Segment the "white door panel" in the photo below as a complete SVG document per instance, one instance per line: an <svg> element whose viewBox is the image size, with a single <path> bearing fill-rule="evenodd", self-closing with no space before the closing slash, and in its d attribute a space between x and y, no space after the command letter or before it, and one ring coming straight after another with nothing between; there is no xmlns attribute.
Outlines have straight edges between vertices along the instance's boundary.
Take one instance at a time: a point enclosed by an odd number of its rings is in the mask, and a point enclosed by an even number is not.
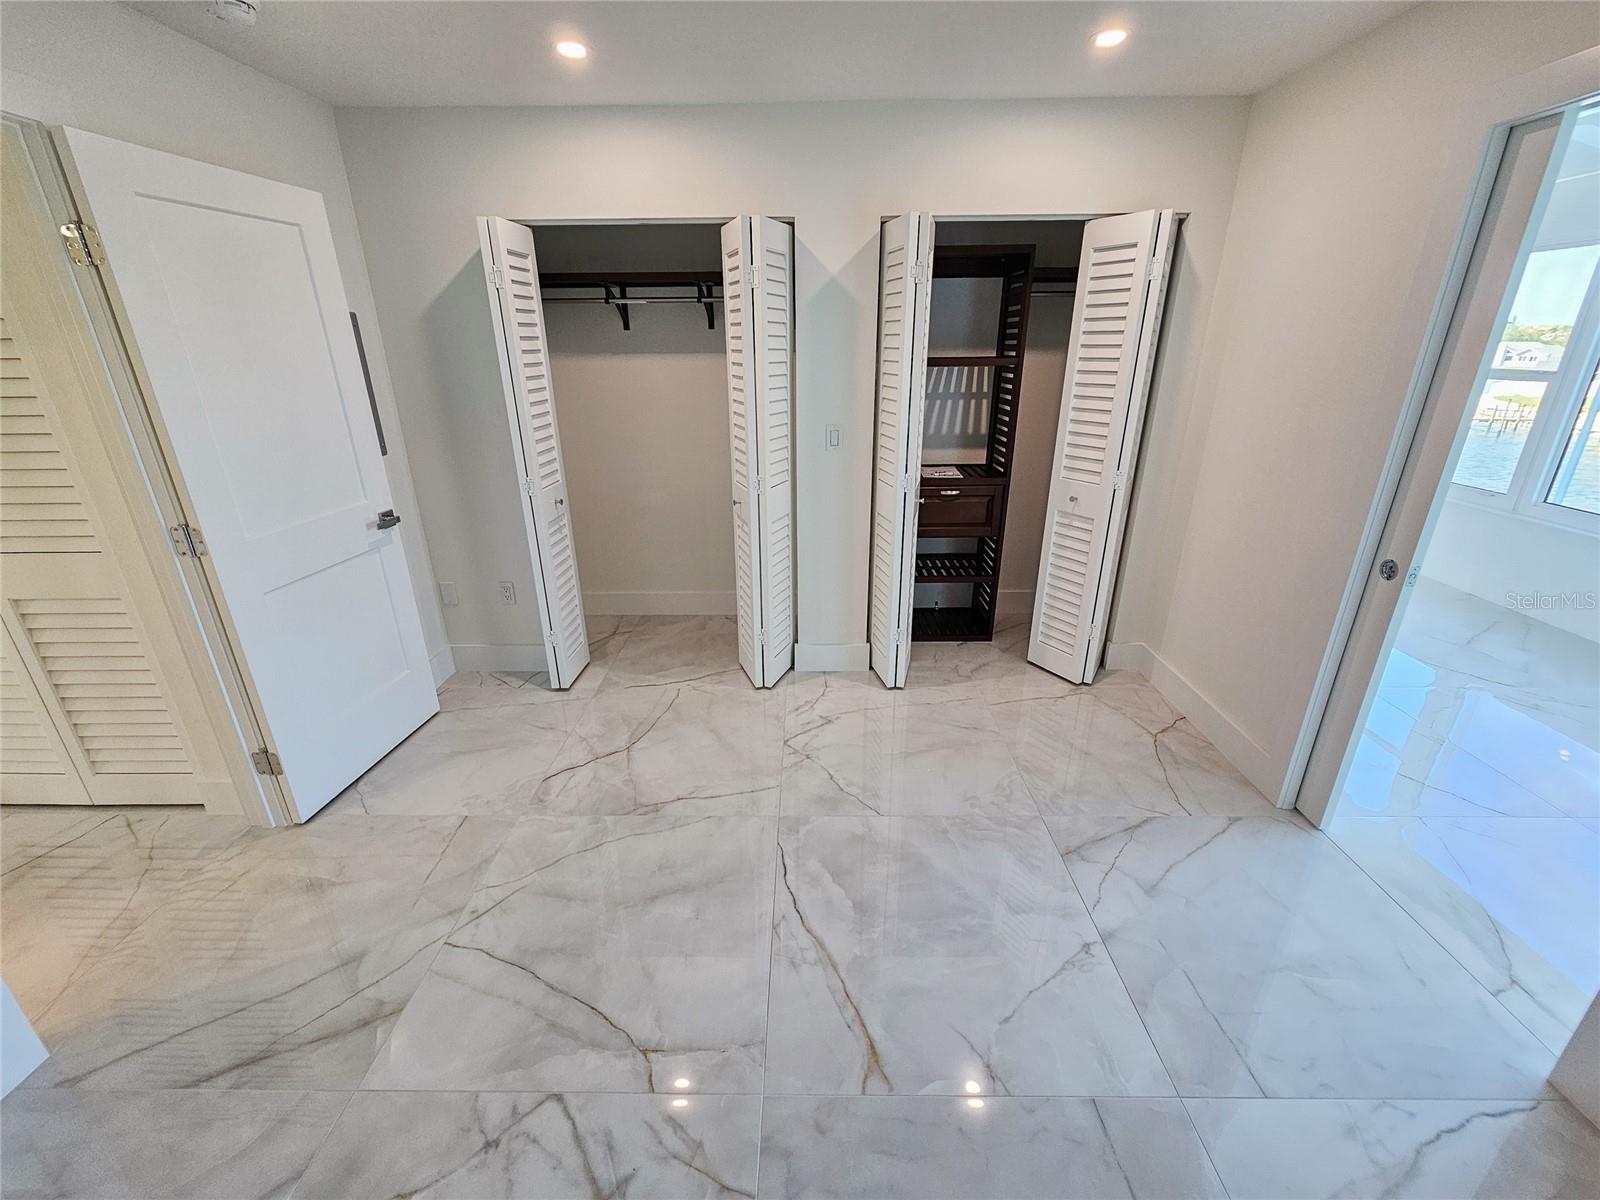
<svg viewBox="0 0 1600 1200"><path fill-rule="evenodd" d="M792 665L794 650L793 425L794 257L793 228L768 216L752 219L753 259L758 265L752 326L755 335L758 389L757 420L761 464L759 521L762 564L765 686L773 686Z"/></svg>
<svg viewBox="0 0 1600 1200"><path fill-rule="evenodd" d="M928 318L930 309L933 221L927 213L909 213L885 222L881 231L877 382L869 609L870 661L873 669L888 687L904 687L909 666L918 497L926 376Z"/></svg>
<svg viewBox="0 0 1600 1200"><path fill-rule="evenodd" d="M541 630L552 688L570 688L590 659L553 390L533 234L528 227L497 217L480 217L478 227L513 448L525 500L523 510L540 610Z"/></svg>
<svg viewBox="0 0 1600 1200"><path fill-rule="evenodd" d="M1040 564L1028 660L1074 682L1085 683L1093 679L1100 658L1158 334L1176 220L1172 211L1149 211L1099 219L1085 223L1066 372Z"/></svg>
<svg viewBox="0 0 1600 1200"><path fill-rule="evenodd" d="M208 547L207 557L297 816L306 820L438 709L402 545L393 529L377 529L379 514L392 508L322 197L314 192L74 130L65 130L65 146L108 257L108 278L136 345L180 481Z"/></svg>
<svg viewBox="0 0 1600 1200"><path fill-rule="evenodd" d="M728 384L731 490L734 541L735 603L739 663L756 687L764 686L764 671L761 635L763 624L762 558L758 528L760 498L756 483L760 462L758 406L759 395L756 336L751 326L756 306L752 282L752 229L749 217L738 217L721 228L726 368Z"/></svg>
<svg viewBox="0 0 1600 1200"><path fill-rule="evenodd" d="M734 523L735 587L740 663L756 686L771 687L792 667L794 650L792 368L793 338L793 231L788 225L768 217L742 216L722 228L723 275Z"/></svg>

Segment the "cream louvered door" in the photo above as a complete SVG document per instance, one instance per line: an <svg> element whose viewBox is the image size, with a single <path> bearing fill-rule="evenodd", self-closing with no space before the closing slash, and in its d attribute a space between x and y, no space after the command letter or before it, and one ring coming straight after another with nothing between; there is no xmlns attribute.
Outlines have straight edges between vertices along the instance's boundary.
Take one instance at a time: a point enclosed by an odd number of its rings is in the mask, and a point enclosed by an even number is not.
<svg viewBox="0 0 1600 1200"><path fill-rule="evenodd" d="M479 218L480 243L488 287L515 458L525 499L523 510L540 610L541 630L551 684L556 689L570 688L590 659L564 466L562 458L532 231L525 226L496 217Z"/></svg>
<svg viewBox="0 0 1600 1200"><path fill-rule="evenodd" d="M91 804L92 798L64 743L39 690L26 669L8 626L0 630L0 800L6 803Z"/></svg>
<svg viewBox="0 0 1600 1200"><path fill-rule="evenodd" d="M760 505L757 481L759 454L757 409L759 390L756 340L750 325L756 304L752 283L752 229L749 217L739 217L721 227L726 361L728 384L732 511L733 517L736 615L739 663L757 688L764 684L762 563L756 522Z"/></svg>
<svg viewBox="0 0 1600 1200"><path fill-rule="evenodd" d="M793 323L793 235L790 227L769 217L737 217L721 229L734 524L735 586L740 663L756 686L772 687L792 665L794 647L792 369Z"/></svg>
<svg viewBox="0 0 1600 1200"><path fill-rule="evenodd" d="M1071 334L1028 656L1030 661L1076 683L1090 682L1098 668L1158 335L1176 221L1171 210L1134 213L1091 221L1085 224Z"/></svg>
<svg viewBox="0 0 1600 1200"><path fill-rule="evenodd" d="M239 811L240 804L218 736L200 696L184 645L134 521L155 519L155 508L122 491L105 432L115 407L60 245L13 129L6 127L4 154L5 273L0 278L0 625L0 796L6 803L201 804L216 812Z"/></svg>
<svg viewBox="0 0 1600 1200"><path fill-rule="evenodd" d="M873 669L889 687L904 687L908 672L923 413L926 385L927 335L930 296L933 222L927 213L910 213L885 222L881 231L876 426L875 430L869 621L870 662Z"/></svg>

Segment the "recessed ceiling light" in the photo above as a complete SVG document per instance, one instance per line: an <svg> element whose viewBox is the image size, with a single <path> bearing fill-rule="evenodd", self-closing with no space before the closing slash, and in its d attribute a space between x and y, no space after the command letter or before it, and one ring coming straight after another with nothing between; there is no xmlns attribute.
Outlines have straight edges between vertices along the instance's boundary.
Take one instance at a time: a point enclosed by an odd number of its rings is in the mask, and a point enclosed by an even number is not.
<svg viewBox="0 0 1600 1200"><path fill-rule="evenodd" d="M555 50L562 57L573 60L580 60L586 58L588 54L588 48L583 42L572 40L563 40L555 43Z"/></svg>
<svg viewBox="0 0 1600 1200"><path fill-rule="evenodd" d="M1092 44L1097 48L1108 49L1119 45L1127 40L1129 33L1126 29L1111 28L1097 32L1092 39Z"/></svg>

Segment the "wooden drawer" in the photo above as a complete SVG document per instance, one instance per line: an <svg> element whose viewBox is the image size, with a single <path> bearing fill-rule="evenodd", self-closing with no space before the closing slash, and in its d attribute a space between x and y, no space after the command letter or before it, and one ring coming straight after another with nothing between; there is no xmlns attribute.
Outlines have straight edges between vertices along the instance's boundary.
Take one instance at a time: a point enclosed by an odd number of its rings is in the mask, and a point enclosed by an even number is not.
<svg viewBox="0 0 1600 1200"><path fill-rule="evenodd" d="M1004 483L991 480L940 480L923 482L921 487L917 534L922 537L983 537L999 534L1003 520Z"/></svg>

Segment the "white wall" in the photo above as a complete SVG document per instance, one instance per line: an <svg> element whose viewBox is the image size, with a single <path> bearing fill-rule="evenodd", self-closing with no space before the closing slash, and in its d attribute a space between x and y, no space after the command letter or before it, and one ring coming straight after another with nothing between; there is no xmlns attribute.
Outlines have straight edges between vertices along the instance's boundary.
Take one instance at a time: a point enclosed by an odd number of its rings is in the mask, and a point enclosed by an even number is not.
<svg viewBox="0 0 1600 1200"><path fill-rule="evenodd" d="M1423 555L1422 574L1498 605L1508 604L1508 596L1540 592L1548 596L1594 593L1600 586L1600 540L1591 534L1506 512L1495 511L1453 494L1447 498ZM1573 605L1523 610L1530 617L1593 641L1600 641L1600 610Z"/></svg>
<svg viewBox="0 0 1600 1200"><path fill-rule="evenodd" d="M1189 211L1136 514L1154 511L1137 529L1123 590L1137 627L1155 608L1141 598L1172 548L1164 516L1180 456L1192 440L1189 391L1227 219L1247 105L1239 98L1041 102L796 104L664 108L340 110L338 122L438 577L526 578L528 570L472 218L482 212L523 219L689 218L758 212L795 217L797 246L798 625L801 644L849 647L865 659L878 221L915 205L942 215L1075 214L1171 207ZM526 645L533 637L531 610L462 608L445 612L451 642ZM825 451L824 425L841 425L843 447Z"/></svg>
<svg viewBox="0 0 1600 1200"><path fill-rule="evenodd" d="M1176 487L1189 511L1172 510L1169 544L1181 547L1165 608L1170 616L1151 646L1168 670L1193 688L1214 738L1262 789L1275 794L1287 767L1418 349L1409 303L1423 240L1435 220L1458 224L1466 193L1438 212L1439 171L1457 145L1464 106L1497 82L1588 47L1598 40L1593 8L1586 5L1423 5L1254 98L1195 409L1210 414L1189 500L1184 479Z"/></svg>
<svg viewBox="0 0 1600 1200"><path fill-rule="evenodd" d="M723 325L708 331L703 309L687 305L642 306L631 310L632 331L623 332L617 312L604 306L546 306L553 377L585 603L589 613L733 613L734 596L730 457Z"/></svg>
<svg viewBox="0 0 1600 1200"><path fill-rule="evenodd" d="M1551 1074L1551 1083L1592 1122L1600 1125L1600 997L1596 997L1589 1007Z"/></svg>
<svg viewBox="0 0 1600 1200"><path fill-rule="evenodd" d="M400 529L418 598L429 654L437 655L446 645L422 525L407 463L407 448L397 411L333 113L326 103L237 63L121 5L106 3L7 3L0 47L0 107L11 113L52 124L71 125L116 138L317 190L325 199L347 298L359 319L389 449L386 462L397 510L407 519Z"/></svg>

